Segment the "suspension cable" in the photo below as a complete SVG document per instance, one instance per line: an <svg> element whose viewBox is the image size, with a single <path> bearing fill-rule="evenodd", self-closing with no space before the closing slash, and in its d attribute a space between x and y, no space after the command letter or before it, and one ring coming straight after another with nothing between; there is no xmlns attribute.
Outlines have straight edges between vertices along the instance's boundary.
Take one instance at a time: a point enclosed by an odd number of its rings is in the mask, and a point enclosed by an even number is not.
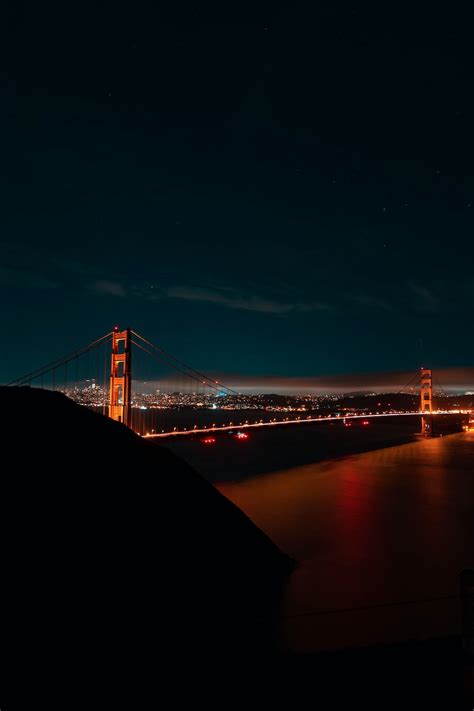
<svg viewBox="0 0 474 711"><path fill-rule="evenodd" d="M412 388L415 388L421 381L421 376L417 373L415 373L410 379L405 386L402 387L398 392L398 394L404 394L404 390L410 386L411 384ZM414 378L418 378L416 382L412 385L412 382L416 379Z"/></svg>
<svg viewBox="0 0 474 711"><path fill-rule="evenodd" d="M441 394L445 397L449 397L449 395L442 385L437 381L436 380L436 385L437 389L441 391ZM435 382L433 378L432 380L432 385L434 391Z"/></svg>
<svg viewBox="0 0 474 711"><path fill-rule="evenodd" d="M132 330L133 335L139 338L151 348L159 353L170 361L174 361L175 365L171 362L169 363L178 370L187 374L191 377L194 377L190 374L194 374L195 378L202 382L204 379L209 387L214 387L214 389L223 390L228 394L239 395L237 391L223 384L213 380L203 373L189 366L185 363L174 356L153 344L138 333ZM219 386L219 388L215 388L215 384Z"/></svg>
<svg viewBox="0 0 474 711"><path fill-rule="evenodd" d="M83 347L76 350L61 358L51 362L27 374L6 384L9 386L19 386L45 375L70 362L104 345L112 335L111 331L100 338Z"/></svg>
<svg viewBox="0 0 474 711"><path fill-rule="evenodd" d="M221 390L221 386L214 384L208 379L206 383L199 377L180 368L164 355L162 354L158 355L152 351L149 350L136 341L132 340L132 344L139 348L151 357L161 363L164 361L170 365L177 371L191 378L199 383L202 383L213 389L218 392Z"/></svg>

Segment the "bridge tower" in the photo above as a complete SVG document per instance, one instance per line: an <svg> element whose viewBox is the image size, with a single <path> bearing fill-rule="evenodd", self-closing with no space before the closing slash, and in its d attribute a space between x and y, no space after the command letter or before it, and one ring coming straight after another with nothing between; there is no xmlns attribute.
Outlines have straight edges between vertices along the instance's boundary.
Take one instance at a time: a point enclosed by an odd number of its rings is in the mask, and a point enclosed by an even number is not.
<svg viewBox="0 0 474 711"><path fill-rule="evenodd" d="M131 331L130 327L120 332L116 326L112 333L112 348L109 402L109 417L130 427L131 425Z"/></svg>
<svg viewBox="0 0 474 711"><path fill-rule="evenodd" d="M432 400L433 395L432 388L432 370L423 368L421 370L421 380L420 395L421 399L420 404L420 409L422 414L421 423L421 434L426 434L428 435L432 433L432 409L433 411Z"/></svg>

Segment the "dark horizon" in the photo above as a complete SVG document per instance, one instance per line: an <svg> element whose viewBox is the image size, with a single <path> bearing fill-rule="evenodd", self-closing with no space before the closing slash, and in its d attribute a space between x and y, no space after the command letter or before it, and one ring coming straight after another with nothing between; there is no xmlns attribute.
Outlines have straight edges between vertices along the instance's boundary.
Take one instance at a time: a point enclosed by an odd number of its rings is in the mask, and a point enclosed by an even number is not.
<svg viewBox="0 0 474 711"><path fill-rule="evenodd" d="M416 384L415 372L404 371L399 372L359 373L336 375L326 375L307 377L298 377L271 375L263 376L241 376L229 373L213 373L217 378L226 385L247 392L302 394L306 392L317 394L345 394L360 392L392 393L401 391L411 379ZM441 389L450 394L464 393L465 391L474 390L474 367L469 368L439 368L433 371L433 384L434 390Z"/></svg>
<svg viewBox="0 0 474 711"><path fill-rule="evenodd" d="M409 17L383 7L348 8L345 3L279 6L265 2L252 10L198 8L179 1L171 10L151 6L141 13L119 3L78 10L27 3L8 6L2 25L3 70L1 91L3 148L0 286L3 331L0 378L4 382L92 339L115 323L130 324L198 369L259 376L283 372L298 377L374 371L414 371L421 365L463 367L473 363L474 334L468 327L474 311L473 251L474 205L474 94L469 17L462 14L411 9Z"/></svg>

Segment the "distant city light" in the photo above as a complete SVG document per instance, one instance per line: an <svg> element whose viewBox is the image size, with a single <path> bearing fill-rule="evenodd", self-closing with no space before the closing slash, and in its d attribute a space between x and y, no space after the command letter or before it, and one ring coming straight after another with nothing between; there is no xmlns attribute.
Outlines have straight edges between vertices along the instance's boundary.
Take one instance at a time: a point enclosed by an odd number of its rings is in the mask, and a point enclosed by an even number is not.
<svg viewBox="0 0 474 711"><path fill-rule="evenodd" d="M132 418L134 411L137 418L134 428L149 437L189 435L194 432L211 435L215 431L226 431L237 440L245 441L248 437L237 437L236 426L242 429L309 423L309 421L333 424L342 419L349 425L368 427L371 422L367 418L389 417L395 415L420 414L418 397L407 394L383 393L367 393L363 395L308 395L279 395L250 393L246 394L222 394L215 391L206 393L184 392L178 388L165 392L148 381L148 391L143 386L144 381L136 380L131 398ZM107 413L110 404L108 382L92 379L84 379L60 390L78 404ZM468 414L473 408L472 391L460 394L435 394L437 402L432 414ZM175 425L173 412L181 411L180 426Z"/></svg>

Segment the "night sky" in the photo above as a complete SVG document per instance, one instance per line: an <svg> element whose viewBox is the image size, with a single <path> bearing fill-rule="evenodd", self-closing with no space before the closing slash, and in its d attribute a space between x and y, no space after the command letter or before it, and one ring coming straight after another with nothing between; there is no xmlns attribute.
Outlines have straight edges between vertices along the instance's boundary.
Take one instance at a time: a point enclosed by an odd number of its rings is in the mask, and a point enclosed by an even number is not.
<svg viewBox="0 0 474 711"><path fill-rule="evenodd" d="M319 376L474 364L474 176L474 83L471 16L452 5L405 11L399 4L283 3L193 5L175 1L172 12L151 4L11 3L2 12L0 81L1 177L0 288L2 327L0 381L7 380L108 332L114 324L129 325L195 367L211 371L259 375Z"/></svg>

